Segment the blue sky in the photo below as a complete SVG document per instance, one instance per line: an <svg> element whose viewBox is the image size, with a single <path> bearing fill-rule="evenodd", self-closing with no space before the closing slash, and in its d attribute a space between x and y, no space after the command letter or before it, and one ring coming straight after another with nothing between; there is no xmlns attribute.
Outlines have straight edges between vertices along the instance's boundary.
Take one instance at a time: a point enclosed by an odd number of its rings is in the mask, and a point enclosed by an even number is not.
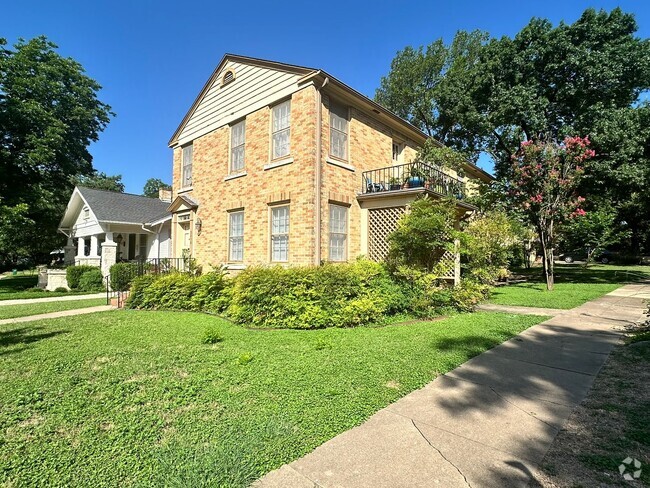
<svg viewBox="0 0 650 488"><path fill-rule="evenodd" d="M435 1L348 1L338 4L318 2L195 1L89 1L67 0L59 2L22 0L5 3L0 21L0 35L13 44L19 37L28 38L43 34L59 45L60 54L76 58L103 87L100 98L111 106L117 115L91 149L95 167L110 174L122 174L128 192L140 193L145 181L152 176L171 182L171 151L167 146L168 140L221 57L227 52L322 68L371 98L396 52L407 45L421 46L441 37L449 41L457 30L486 30L494 36L513 35L533 16L544 17L556 23L562 20L573 23L586 7L611 9L617 6L636 14L640 37L650 37L650 3L635 1L536 1L508 0L490 2L459 0Z"/></svg>

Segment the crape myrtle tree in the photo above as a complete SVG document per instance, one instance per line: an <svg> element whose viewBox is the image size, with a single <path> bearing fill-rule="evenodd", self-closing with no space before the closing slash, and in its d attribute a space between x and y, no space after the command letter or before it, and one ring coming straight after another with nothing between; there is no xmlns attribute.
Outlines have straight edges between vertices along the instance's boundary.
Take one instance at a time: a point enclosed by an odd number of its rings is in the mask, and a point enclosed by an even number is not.
<svg viewBox="0 0 650 488"><path fill-rule="evenodd" d="M526 141L520 144L520 149L511 158L509 197L537 231L542 252L544 273L548 291L552 290L554 285L554 254L557 226L572 218L580 218L586 214L582 206L584 200L577 192L580 178L584 171L584 164L596 155L590 147L589 138L567 137L559 144L552 141Z"/></svg>
<svg viewBox="0 0 650 488"><path fill-rule="evenodd" d="M63 57L56 52L56 45L43 36L26 41L21 39L11 49L0 37L0 205L3 209L0 214L5 216L0 222L0 234L12 233L18 218L22 222L9 247L6 239L0 239L0 264L16 257L11 255L19 250L22 258L45 259L52 249L60 245L62 236L57 234L57 227L73 187L72 177L93 174L92 158L88 150L89 143L98 140L99 134L106 126L112 113L109 106L98 100L99 84L85 74L83 67L73 59Z"/></svg>
<svg viewBox="0 0 650 488"><path fill-rule="evenodd" d="M476 161L481 153L488 153L494 161L496 177L506 179L510 177L512 155L518 153L521 141L545 139L559 141L568 136L588 134L597 155L586 164L580 183L580 193L591 201L599 200L598 205L617 209L619 221L626 220L633 232L632 244L637 250L645 243L650 247L650 218L640 209L649 207L647 184L650 179L650 109L641 96L650 88L650 41L637 35L638 26L633 15L616 8L610 11L588 9L573 23L560 22L556 26L546 19L534 18L513 37L491 38L488 33L459 31L450 44L437 40L423 48L406 47L393 58L388 75L382 78L375 99L441 142L464 153L470 161Z"/></svg>

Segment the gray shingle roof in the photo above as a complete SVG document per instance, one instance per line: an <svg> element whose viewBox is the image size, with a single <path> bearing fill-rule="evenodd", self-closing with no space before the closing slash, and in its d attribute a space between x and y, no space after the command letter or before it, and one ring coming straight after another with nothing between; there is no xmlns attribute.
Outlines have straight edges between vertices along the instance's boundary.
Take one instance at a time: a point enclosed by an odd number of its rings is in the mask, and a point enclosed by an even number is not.
<svg viewBox="0 0 650 488"><path fill-rule="evenodd" d="M139 224L151 222L161 219L170 214L167 210L170 202L164 202L156 198L151 198L138 195L86 188L84 187L78 187L79 191L91 209L99 222L114 222L135 223Z"/></svg>

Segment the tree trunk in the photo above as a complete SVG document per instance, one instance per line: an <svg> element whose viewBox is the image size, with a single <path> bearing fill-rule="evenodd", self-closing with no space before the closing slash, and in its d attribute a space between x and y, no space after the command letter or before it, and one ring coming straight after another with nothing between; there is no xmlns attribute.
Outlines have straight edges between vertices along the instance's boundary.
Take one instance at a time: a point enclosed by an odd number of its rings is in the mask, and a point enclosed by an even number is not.
<svg viewBox="0 0 650 488"><path fill-rule="evenodd" d="M538 233L542 250L543 260L543 269L548 291L552 291L554 284L554 262L553 249L550 244L549 234L542 224L538 224ZM551 225L551 233L552 231L552 223Z"/></svg>

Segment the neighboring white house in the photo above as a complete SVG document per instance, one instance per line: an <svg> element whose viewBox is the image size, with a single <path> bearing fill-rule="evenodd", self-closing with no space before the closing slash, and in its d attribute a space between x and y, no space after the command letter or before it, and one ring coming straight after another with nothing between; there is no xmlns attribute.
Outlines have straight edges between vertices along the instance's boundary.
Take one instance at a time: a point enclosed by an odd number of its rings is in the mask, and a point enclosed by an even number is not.
<svg viewBox="0 0 650 488"><path fill-rule="evenodd" d="M103 276L109 275L110 267L118 261L140 260L171 257L171 215L168 209L171 197L171 190L160 190L160 198L151 198L137 195L79 187L75 187L64 215L59 225L59 231L69 237L65 249L65 264L87 264L101 267Z"/></svg>

